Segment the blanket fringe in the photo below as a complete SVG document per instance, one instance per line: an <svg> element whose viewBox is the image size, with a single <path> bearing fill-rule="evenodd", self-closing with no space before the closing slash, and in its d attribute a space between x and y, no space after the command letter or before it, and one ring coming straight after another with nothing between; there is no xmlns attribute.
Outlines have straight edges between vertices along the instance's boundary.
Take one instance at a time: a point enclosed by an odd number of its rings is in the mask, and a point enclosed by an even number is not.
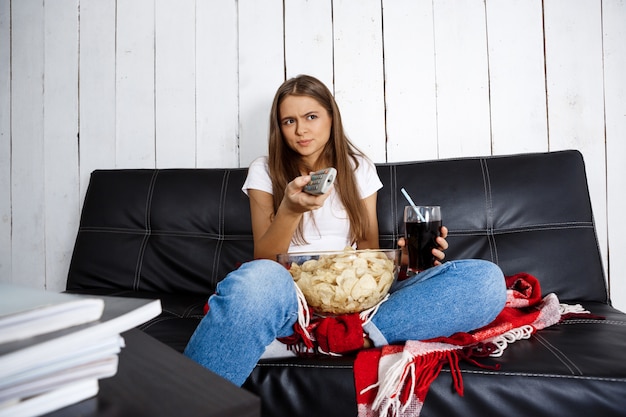
<svg viewBox="0 0 626 417"><path fill-rule="evenodd" d="M526 325L518 328L512 329L496 337L492 338L489 342L493 343L496 347L490 354L489 356L494 357L499 357L503 354L505 349L511 344L519 340L526 339L530 338L534 331L534 327L530 325Z"/></svg>
<svg viewBox="0 0 626 417"><path fill-rule="evenodd" d="M294 325L294 335L288 337L280 338L280 341L287 345L287 348L300 356L307 356L315 354L315 338L309 330L311 329L311 311L305 298L303 293L297 285L294 285L298 302L298 317L297 321Z"/></svg>
<svg viewBox="0 0 626 417"><path fill-rule="evenodd" d="M382 300L372 307L361 312L359 315L362 321L363 326L364 325L370 322L378 311L379 308L382 304L383 303L388 300L390 294L386 294L384 298Z"/></svg>
<svg viewBox="0 0 626 417"><path fill-rule="evenodd" d="M309 308L305 297L298 285L293 285L296 289L296 293L298 300L298 323L302 330L303 336L310 340L313 340L311 335L307 329L310 323L311 317Z"/></svg>
<svg viewBox="0 0 626 417"><path fill-rule="evenodd" d="M432 382L437 378L445 364L449 365L455 389L458 394L462 396L464 391L461 373L459 366L459 349L429 352L428 354L414 356L409 352L404 350L400 359L391 365L383 377L376 383L367 387L360 392L362 394L373 389L379 388L371 408L377 410L380 416L396 416L401 415L411 407L420 409L426 394ZM415 400L419 404L414 404Z"/></svg>
<svg viewBox="0 0 626 417"><path fill-rule="evenodd" d="M415 366L413 363L414 357L407 351L403 351L400 359L391 366L382 378L379 377L378 382L367 387L360 392L362 394L373 389L378 388L377 394L372 405L373 410L380 410L380 415L396 415L400 407L400 400L399 396L407 374L410 374L412 383L411 386L413 389L415 378Z"/></svg>
<svg viewBox="0 0 626 417"><path fill-rule="evenodd" d="M561 315L572 314L572 313L577 314L590 314L590 312L583 308L582 305L578 304L571 305L571 304L560 303L559 306L559 311Z"/></svg>

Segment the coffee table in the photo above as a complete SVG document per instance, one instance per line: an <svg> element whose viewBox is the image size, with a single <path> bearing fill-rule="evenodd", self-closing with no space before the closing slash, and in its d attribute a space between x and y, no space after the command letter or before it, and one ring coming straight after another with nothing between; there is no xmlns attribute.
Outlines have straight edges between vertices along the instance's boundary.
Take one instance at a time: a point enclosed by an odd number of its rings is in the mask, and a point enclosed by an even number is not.
<svg viewBox="0 0 626 417"><path fill-rule="evenodd" d="M123 334L126 344L120 354L118 372L114 377L100 380L100 390L97 396L46 415L50 417L87 416L186 416L255 417L260 416L260 399L199 365L175 350L137 329L133 329Z"/></svg>

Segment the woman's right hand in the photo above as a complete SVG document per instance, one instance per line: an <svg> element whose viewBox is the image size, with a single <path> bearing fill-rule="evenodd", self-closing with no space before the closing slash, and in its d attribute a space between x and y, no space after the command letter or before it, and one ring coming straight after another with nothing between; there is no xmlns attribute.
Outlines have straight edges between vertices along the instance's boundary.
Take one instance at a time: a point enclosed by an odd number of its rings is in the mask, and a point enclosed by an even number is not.
<svg viewBox="0 0 626 417"><path fill-rule="evenodd" d="M294 213L302 213L321 208L330 194L332 187L325 194L319 195L314 195L306 193L303 189L311 180L311 175L298 176L287 185L281 205L284 205L284 208Z"/></svg>

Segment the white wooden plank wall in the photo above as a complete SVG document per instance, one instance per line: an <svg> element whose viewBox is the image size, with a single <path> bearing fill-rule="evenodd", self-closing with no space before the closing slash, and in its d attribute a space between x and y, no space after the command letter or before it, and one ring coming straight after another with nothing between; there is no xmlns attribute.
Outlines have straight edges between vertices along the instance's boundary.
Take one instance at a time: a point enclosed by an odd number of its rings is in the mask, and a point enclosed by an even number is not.
<svg viewBox="0 0 626 417"><path fill-rule="evenodd" d="M10 24L11 19L10 12L10 0L0 0L0 278L4 282L12 282L12 249L11 210L11 120L11 76L9 63L11 59Z"/></svg>
<svg viewBox="0 0 626 417"><path fill-rule="evenodd" d="M78 19L79 14L78 0L67 0L63 2L54 1L46 2L44 9L44 78L43 111L43 164L44 214L43 219L44 233L46 286L52 288L63 288L72 249L67 243L75 239L80 215L79 187L78 118L78 48L79 44Z"/></svg>
<svg viewBox="0 0 626 417"><path fill-rule="evenodd" d="M11 273L2 279L9 281L17 281L30 286L42 286L46 284L46 268L47 256L45 244L45 206L44 107L44 68L45 28L43 0L26 0L11 3L11 93L11 123L9 128L11 133L10 172L10 188L3 191L3 198L8 198L11 202ZM48 207L52 211L62 210L62 207Z"/></svg>
<svg viewBox="0 0 626 417"><path fill-rule="evenodd" d="M624 165L626 154L626 75L626 6L626 1L615 0L602 2L604 62L604 88L605 100L607 197L608 255L609 283L614 304L623 310L626 309L626 246L626 175Z"/></svg>
<svg viewBox="0 0 626 417"><path fill-rule="evenodd" d="M62 290L90 171L100 168L189 167L246 167L253 158L266 153L269 108L276 88L285 78L306 72L323 80L336 95L349 136L377 162L543 151L575 148L584 153L601 249L615 306L626 310L626 247L626 167L626 5L624 0L227 0L219 2L197 0L0 0L0 280L55 290Z"/></svg>
<svg viewBox="0 0 626 417"><path fill-rule="evenodd" d="M196 130L196 163L198 167L231 167L238 166L239 160L238 146L239 124L238 64L238 30L237 3L233 1L216 2L212 1L198 1L196 5L196 49L195 53L196 69L196 106L195 110Z"/></svg>
<svg viewBox="0 0 626 417"><path fill-rule="evenodd" d="M384 0L383 6L385 93L387 145L387 158L389 162L407 160L407 150L411 150L411 158L415 160L437 159L439 157L437 137L437 89L433 6L432 2L399 2L395 0Z"/></svg>
<svg viewBox="0 0 626 417"><path fill-rule="evenodd" d="M238 0L238 29L239 117L239 163L244 167L256 157L266 153L267 147L268 118L273 96L276 89L284 79L283 1L253 0ZM219 58L212 62L219 64Z"/></svg>
<svg viewBox="0 0 626 417"><path fill-rule="evenodd" d="M116 140L115 144L116 166L120 168L145 168L154 167L157 153L155 131L155 93L159 86L155 86L155 45L156 41L155 26L155 0L116 0L116 7L116 80Z"/></svg>
<svg viewBox="0 0 626 417"><path fill-rule="evenodd" d="M380 0L334 0L333 5L334 51L335 97L341 110L342 120L348 136L356 143L358 147L374 160L385 161L384 85L381 6Z"/></svg>
<svg viewBox="0 0 626 417"><path fill-rule="evenodd" d="M461 156L471 154L491 154L489 102L489 72L487 50L487 28L485 22L485 9L483 0L442 0L433 2L436 77L438 138L437 143L439 156L444 158Z"/></svg>
<svg viewBox="0 0 626 417"><path fill-rule="evenodd" d="M490 110L492 149L494 154L505 154L531 152L544 152L549 150L545 79L545 70L542 10L542 0L513 0L505 2L495 1L487 2L487 15L488 29L487 34L489 65Z"/></svg>
<svg viewBox="0 0 626 417"><path fill-rule="evenodd" d="M89 175L93 170L101 168L111 168L116 166L116 133L117 129L116 114L116 0L80 0L79 57L79 84L80 88L79 105L79 133L80 137L79 148L80 200L82 202L88 183Z"/></svg>
<svg viewBox="0 0 626 417"><path fill-rule="evenodd" d="M183 168L194 167L196 162L195 92L196 68L195 61L196 39L195 0L155 0L155 79L154 83L155 93L155 135L156 165L160 167L179 167Z"/></svg>
<svg viewBox="0 0 626 417"><path fill-rule="evenodd" d="M293 0L285 2L284 9L285 16L284 20L285 64L287 79L302 74L308 74L316 77L326 84L332 91L334 82L333 60L334 46L333 23L333 14L332 3L328 1Z"/></svg>

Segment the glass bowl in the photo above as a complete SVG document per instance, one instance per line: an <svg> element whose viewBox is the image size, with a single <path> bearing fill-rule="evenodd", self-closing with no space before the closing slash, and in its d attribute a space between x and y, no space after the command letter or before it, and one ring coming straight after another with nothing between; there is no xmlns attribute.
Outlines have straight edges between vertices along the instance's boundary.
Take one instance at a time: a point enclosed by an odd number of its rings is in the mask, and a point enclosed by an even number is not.
<svg viewBox="0 0 626 417"><path fill-rule="evenodd" d="M342 251L296 252L279 254L276 260L288 269L313 311L322 315L334 315L358 313L373 307L386 296L391 286L397 278L400 266L401 249L379 249L357 250L348 248Z"/></svg>

